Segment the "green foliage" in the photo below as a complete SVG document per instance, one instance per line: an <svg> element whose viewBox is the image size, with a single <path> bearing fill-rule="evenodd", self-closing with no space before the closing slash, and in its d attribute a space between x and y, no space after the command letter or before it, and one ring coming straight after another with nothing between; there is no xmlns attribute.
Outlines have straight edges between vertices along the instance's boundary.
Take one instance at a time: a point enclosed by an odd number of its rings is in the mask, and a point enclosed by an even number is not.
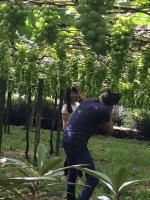
<svg viewBox="0 0 150 200"><path fill-rule="evenodd" d="M149 2L145 0L140 1L127 1L123 3L120 1L115 1L115 9L114 6L114 0L80 0L77 7L72 7L73 3L63 7L48 5L44 4L41 6L35 3L34 5L20 0L1 2L0 7L0 40L6 43L1 42L0 59L0 76L6 75L12 82L13 91L23 94L27 94L27 87L32 87L32 94L35 94L38 78L45 78L45 85L44 96L49 95L54 99L59 90L61 80L61 87L65 88L68 85L75 84L82 90L86 90L89 95L95 97L99 95L99 91L105 86L112 87L113 91L118 91L122 93L122 104L129 107L135 108L135 107L148 109L149 105L149 58L148 31L149 17L146 13L149 7ZM45 58L49 59L53 59L53 63L43 64ZM120 11L116 6L121 6Z"/></svg>
<svg viewBox="0 0 150 200"><path fill-rule="evenodd" d="M121 199L120 196L122 192L125 188L137 183L142 182L150 181L150 179L137 180L133 180L131 181L125 182L127 175L127 169L125 168L120 168L116 174L115 174L113 182L107 175L101 173L97 171L91 170L87 168L83 168L75 166L74 167L74 168L82 171L86 173L96 177L97 178L112 192L114 196L113 200L119 200ZM104 199L106 198L101 197L97 197L100 199ZM108 199L110 198L108 197L107 197Z"/></svg>
<svg viewBox="0 0 150 200"><path fill-rule="evenodd" d="M147 189L143 187L138 191L136 198L137 199L144 200L148 200L150 197L150 191Z"/></svg>
<svg viewBox="0 0 150 200"><path fill-rule="evenodd" d="M93 137L89 142L89 149L92 153L96 166L98 172L102 172L103 174L107 174L112 180L118 169L124 166L128 169L128 176L127 180L141 179L145 179L150 177L150 172L149 168L150 162L149 158L150 150L149 145L149 141L141 141L125 139L121 139L109 138L105 137L98 135L100 136ZM4 134L3 151L10 157L16 158L20 160L24 160L24 150L25 145L24 134L24 128L22 127L11 126L11 130L10 134ZM146 184L141 184L137 187L132 186L128 190L124 190L121 197L122 200L129 200L133 199L144 200L149 200L150 195L149 192L149 183L144 183ZM41 143L49 147L49 130L41 130ZM101 194L108 195L108 190L100 184L95 191L92 198L95 199ZM49 194L58 194L60 179L56 184L51 183L48 187ZM33 128L30 133L30 158L32 158L33 153L33 149L34 139ZM44 188L47 189L46 185L43 185L43 189L41 188L41 192L37 191L36 194L36 198L40 197L42 192ZM45 164L51 160L50 164L52 167L53 160L56 158L51 156L47 158ZM61 166L57 165L59 166L57 167L48 168L53 171ZM44 174L48 172L43 167L42 174ZM60 157L65 157L64 153L62 150ZM9 168L14 172L10 175L13 175L15 171L13 167ZM66 189L64 188L63 194L65 194ZM58 197L59 200L62 200L62 195L60 198ZM110 197L112 195L109 193ZM66 186L63 182L64 186ZM50 198L49 196L46 198ZM54 199L54 197L51 198Z"/></svg>
<svg viewBox="0 0 150 200"><path fill-rule="evenodd" d="M50 161L47 163L44 162L47 155L46 147L44 145L40 144L39 144L37 153L38 157L39 169L34 168L32 165L28 165L25 163L16 159L13 159L4 157L0 157L0 186L2 190L1 191L0 197L2 198L6 198L6 194L8 198L12 199L15 194L15 198L20 199L24 199L24 193L23 188L27 188L31 193L33 199L35 196L36 192L44 190L42 182L45 182L45 188L48 187L49 182L52 185L56 183L56 179L59 175L60 177L60 172L64 169L55 170L60 164L62 161L61 159L53 160L55 161ZM48 170L46 171L49 172L48 177L45 172L44 174L43 172L43 168ZM8 189L12 193L8 194L6 193ZM46 194L47 196L51 196L47 190ZM14 175L9 175L11 173ZM53 167L53 171L51 170Z"/></svg>
<svg viewBox="0 0 150 200"><path fill-rule="evenodd" d="M104 58L102 59L96 60L96 58L95 57L88 54L85 54L85 60L80 63L78 67L78 74L79 86L81 90L82 91L86 91L88 95L88 96L95 97L97 98L100 94L100 91L103 90L103 85L105 80L107 76L107 72L105 64L105 62Z"/></svg>
<svg viewBox="0 0 150 200"><path fill-rule="evenodd" d="M139 66L138 74L139 72L140 76L139 74L139 80L141 84L140 88L143 92L143 89L148 95L149 91L147 89L148 84L149 86L150 71L149 69L150 65L150 51L149 49L145 49L142 53L142 65ZM144 102L147 103L149 102Z"/></svg>
<svg viewBox="0 0 150 200"><path fill-rule="evenodd" d="M37 81L40 76L39 69L37 63L39 58L39 54L38 50L34 48L30 48L27 44L27 46L24 45L24 46L20 44L20 45L18 44L16 48L16 50L13 56L13 65L10 67L13 68L14 72L13 74L10 74L9 79L10 77L13 81L14 85L14 90L18 90L15 92L17 92L21 95L23 95L27 93L28 87L31 87L31 90L34 91L36 87Z"/></svg>

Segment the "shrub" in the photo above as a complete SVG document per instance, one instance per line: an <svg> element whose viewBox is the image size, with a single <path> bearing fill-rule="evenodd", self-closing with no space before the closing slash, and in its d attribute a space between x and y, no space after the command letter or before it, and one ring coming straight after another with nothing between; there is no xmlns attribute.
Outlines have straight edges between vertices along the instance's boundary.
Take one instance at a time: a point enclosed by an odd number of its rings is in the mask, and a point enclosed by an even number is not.
<svg viewBox="0 0 150 200"><path fill-rule="evenodd" d="M123 126L123 117L124 119L125 112L122 107L116 106L113 111L112 116L113 121L115 125L119 126Z"/></svg>
<svg viewBox="0 0 150 200"><path fill-rule="evenodd" d="M138 112L139 114L139 111L134 109L135 110L127 108L126 109L123 116L123 121L124 127L127 127L132 129L135 128L135 117L137 114Z"/></svg>
<svg viewBox="0 0 150 200"><path fill-rule="evenodd" d="M42 110L42 114L41 127L45 129L50 129L52 126L53 121L55 125L54 124L54 129L56 129L57 125L57 112L53 103L46 101L43 102Z"/></svg>
<svg viewBox="0 0 150 200"><path fill-rule="evenodd" d="M26 103L24 99L19 98L17 99L13 99L11 108L10 117L10 124L17 125L23 125L25 124L26 112Z"/></svg>
<svg viewBox="0 0 150 200"><path fill-rule="evenodd" d="M144 111L142 112L136 117L135 118L135 127L138 128L136 129L140 131L142 136L146 139L150 139L150 113Z"/></svg>
<svg viewBox="0 0 150 200"><path fill-rule="evenodd" d="M26 114L26 103L25 99L19 98L17 99L13 99L12 104L10 115L10 124L15 125L23 125L25 124ZM47 129L51 129L54 118L55 120L55 125L54 129L56 128L57 124L56 118L57 114L57 112L53 103L45 100L43 102L42 109L41 126L43 128ZM34 126L35 124L35 118L34 120Z"/></svg>
<svg viewBox="0 0 150 200"><path fill-rule="evenodd" d="M150 114L147 112L142 112L138 109L135 109L123 108L120 113L119 111L119 107L116 108L118 109L114 109L113 116L113 121L115 125L119 126L123 126L129 129L126 130L122 128L118 129L120 128L114 130L113 135L115 137L121 138L136 139L140 140L145 139L149 139L150 137L150 133L149 135L150 129ZM137 129L137 131L136 131L132 129Z"/></svg>

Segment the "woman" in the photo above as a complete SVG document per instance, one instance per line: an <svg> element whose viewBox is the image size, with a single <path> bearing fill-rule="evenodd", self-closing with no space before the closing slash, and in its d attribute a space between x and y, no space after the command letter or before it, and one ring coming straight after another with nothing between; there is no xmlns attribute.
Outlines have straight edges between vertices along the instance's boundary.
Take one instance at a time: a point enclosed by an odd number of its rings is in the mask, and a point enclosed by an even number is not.
<svg viewBox="0 0 150 200"><path fill-rule="evenodd" d="M65 103L62 108L62 117L63 129L65 130L70 119L72 114L80 104L77 100L79 95L78 94L78 89L72 86L66 89L65 99ZM64 177L66 180L68 173L68 169L64 170ZM68 166L67 162L67 158L64 163L64 167L67 167ZM79 177L82 177L83 175L81 171L78 172Z"/></svg>
<svg viewBox="0 0 150 200"><path fill-rule="evenodd" d="M63 128L64 130L67 126L69 120L72 114L79 105L79 102L77 102L78 95L78 91L75 87L71 86L73 87L68 87L66 90L65 99L65 103L62 108L62 118Z"/></svg>

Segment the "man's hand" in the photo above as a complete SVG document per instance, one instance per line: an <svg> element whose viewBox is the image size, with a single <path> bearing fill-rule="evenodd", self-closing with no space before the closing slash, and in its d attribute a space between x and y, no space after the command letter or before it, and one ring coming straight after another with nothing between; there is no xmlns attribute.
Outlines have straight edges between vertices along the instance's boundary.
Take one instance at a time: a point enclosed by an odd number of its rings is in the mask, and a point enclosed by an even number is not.
<svg viewBox="0 0 150 200"><path fill-rule="evenodd" d="M87 97L86 90L85 92L81 92L79 95L82 100L86 99Z"/></svg>

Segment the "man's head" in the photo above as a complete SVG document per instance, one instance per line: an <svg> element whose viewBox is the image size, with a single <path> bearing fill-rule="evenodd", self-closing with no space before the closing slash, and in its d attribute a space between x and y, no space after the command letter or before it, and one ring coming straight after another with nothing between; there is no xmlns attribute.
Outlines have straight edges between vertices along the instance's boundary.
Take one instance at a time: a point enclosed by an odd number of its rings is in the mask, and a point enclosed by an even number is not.
<svg viewBox="0 0 150 200"><path fill-rule="evenodd" d="M119 93L114 93L110 91L112 90L107 90L103 92L101 96L101 101L107 106L111 108L109 109L113 108L113 106L117 104L119 102L120 98L120 97Z"/></svg>

